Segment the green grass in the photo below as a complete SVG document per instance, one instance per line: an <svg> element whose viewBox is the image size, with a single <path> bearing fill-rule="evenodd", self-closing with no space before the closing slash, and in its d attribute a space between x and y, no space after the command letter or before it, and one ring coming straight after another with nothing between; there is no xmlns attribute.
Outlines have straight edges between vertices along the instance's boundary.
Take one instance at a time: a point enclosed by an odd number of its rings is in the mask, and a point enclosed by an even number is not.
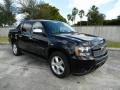
<svg viewBox="0 0 120 90"><path fill-rule="evenodd" d="M6 37L0 37L0 43L8 43L8 38Z"/></svg>
<svg viewBox="0 0 120 90"><path fill-rule="evenodd" d="M120 48L120 42L107 41L107 47L116 48Z"/></svg>
<svg viewBox="0 0 120 90"><path fill-rule="evenodd" d="M120 42L107 41L107 47L114 48L120 48ZM8 38L6 37L0 37L0 43L8 43Z"/></svg>

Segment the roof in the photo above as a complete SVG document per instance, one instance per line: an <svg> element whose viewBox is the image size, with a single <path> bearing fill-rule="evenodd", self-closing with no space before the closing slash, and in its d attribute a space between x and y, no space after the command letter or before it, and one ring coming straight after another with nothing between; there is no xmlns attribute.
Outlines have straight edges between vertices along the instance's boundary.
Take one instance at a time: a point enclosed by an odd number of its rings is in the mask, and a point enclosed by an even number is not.
<svg viewBox="0 0 120 90"><path fill-rule="evenodd" d="M33 22L38 21L58 21L56 20L50 20L40 19L37 19L33 20L24 20L27 21L32 21L30 22L35 21Z"/></svg>

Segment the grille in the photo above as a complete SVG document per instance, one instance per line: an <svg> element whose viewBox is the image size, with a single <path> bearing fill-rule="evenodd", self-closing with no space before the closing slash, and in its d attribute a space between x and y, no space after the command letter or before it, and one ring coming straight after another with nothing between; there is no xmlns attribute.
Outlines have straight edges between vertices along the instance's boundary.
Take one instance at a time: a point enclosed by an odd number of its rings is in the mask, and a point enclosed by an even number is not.
<svg viewBox="0 0 120 90"><path fill-rule="evenodd" d="M92 50L93 54L94 57L98 57L104 55L105 54L107 50L106 51L106 46L104 45L100 46L102 45L98 46L97 45L97 49L95 46Z"/></svg>

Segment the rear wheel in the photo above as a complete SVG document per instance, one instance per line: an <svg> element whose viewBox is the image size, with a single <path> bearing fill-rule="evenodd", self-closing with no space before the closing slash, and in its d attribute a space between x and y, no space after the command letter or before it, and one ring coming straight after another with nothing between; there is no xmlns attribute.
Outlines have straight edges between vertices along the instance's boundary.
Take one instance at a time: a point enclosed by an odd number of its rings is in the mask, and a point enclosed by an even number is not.
<svg viewBox="0 0 120 90"><path fill-rule="evenodd" d="M21 55L21 51L17 44L15 43L13 43L12 46L12 50L14 55L17 56Z"/></svg>
<svg viewBox="0 0 120 90"><path fill-rule="evenodd" d="M50 57L50 67L54 75L55 75L60 78L63 78L69 75L70 73L70 69L69 64L67 58L63 53L59 52L54 52Z"/></svg>

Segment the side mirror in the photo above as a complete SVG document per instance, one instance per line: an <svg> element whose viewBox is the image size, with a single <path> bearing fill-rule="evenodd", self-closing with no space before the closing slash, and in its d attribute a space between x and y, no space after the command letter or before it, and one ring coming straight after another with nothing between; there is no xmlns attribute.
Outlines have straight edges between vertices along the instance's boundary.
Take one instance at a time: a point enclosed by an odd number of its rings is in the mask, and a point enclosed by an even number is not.
<svg viewBox="0 0 120 90"><path fill-rule="evenodd" d="M33 29L33 33L42 33L42 29Z"/></svg>

